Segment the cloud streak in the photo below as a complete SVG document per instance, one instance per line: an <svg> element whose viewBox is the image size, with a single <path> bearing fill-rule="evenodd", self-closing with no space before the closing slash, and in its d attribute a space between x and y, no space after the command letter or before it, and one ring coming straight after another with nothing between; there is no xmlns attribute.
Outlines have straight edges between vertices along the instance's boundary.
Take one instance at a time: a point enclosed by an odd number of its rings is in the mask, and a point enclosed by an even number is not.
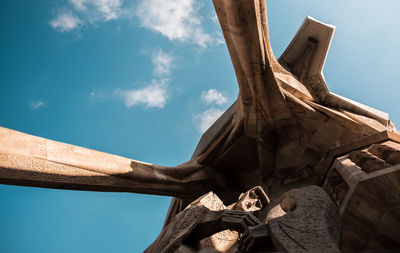
<svg viewBox="0 0 400 253"><path fill-rule="evenodd" d="M38 101L30 103L29 107L33 110L36 110L46 105L45 104L43 101Z"/></svg>

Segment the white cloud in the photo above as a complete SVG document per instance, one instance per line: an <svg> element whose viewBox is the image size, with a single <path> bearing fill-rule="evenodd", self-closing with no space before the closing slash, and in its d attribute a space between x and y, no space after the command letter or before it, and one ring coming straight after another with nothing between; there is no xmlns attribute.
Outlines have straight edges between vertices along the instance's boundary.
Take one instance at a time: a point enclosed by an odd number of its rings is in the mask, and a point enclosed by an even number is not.
<svg viewBox="0 0 400 253"><path fill-rule="evenodd" d="M172 62L173 62L173 58L172 54L168 54L164 52L160 49L158 49L152 56L152 61L154 68L153 73L160 76L163 75L169 75L172 67L173 67Z"/></svg>
<svg viewBox="0 0 400 253"><path fill-rule="evenodd" d="M204 103L209 104L216 103L214 104L221 105L226 104L228 100L227 97L222 94L223 93L215 89L210 89L207 91L203 91L201 94L201 98Z"/></svg>
<svg viewBox="0 0 400 253"><path fill-rule="evenodd" d="M122 0L69 0L72 5L76 11L82 13L83 17L84 15L88 21L92 23L99 21L107 21L117 19L121 16L122 12Z"/></svg>
<svg viewBox="0 0 400 253"><path fill-rule="evenodd" d="M77 28L83 24L82 20L72 14L68 12L63 12L65 13L60 13L56 18L51 21L50 20L50 25L56 30L60 32L68 32L72 30Z"/></svg>
<svg viewBox="0 0 400 253"><path fill-rule="evenodd" d="M222 34L219 30L215 31L205 32L202 25L202 18L199 13L202 4L195 0L140 0L135 10L125 4L123 0L64 0L67 4L61 8L56 17L50 21L50 25L58 32L69 32L80 28L87 25L95 25L101 22L105 22L113 20L117 20L122 17L127 18L132 18L132 16L138 16L141 26L161 34L171 40L196 44L204 48L210 45L220 45L225 43ZM214 14L211 18L213 22L218 23L217 16Z"/></svg>
<svg viewBox="0 0 400 253"><path fill-rule="evenodd" d="M167 80L163 79L164 80L158 81L154 80L147 86L141 89L137 89L125 91L118 91L123 98L127 107L131 107L135 105L139 105L144 104L146 108L156 107L160 108L164 108L167 101L167 88L166 84Z"/></svg>
<svg viewBox="0 0 400 253"><path fill-rule="evenodd" d="M38 101L30 103L30 108L34 110L39 109L39 108L44 106L46 104L42 101Z"/></svg>
<svg viewBox="0 0 400 253"><path fill-rule="evenodd" d="M194 116L194 121L197 127L201 133L203 133L222 115L224 111L215 107L212 107L201 113ZM201 100L207 105L215 104L217 107L227 103L228 99L222 92L215 89L210 89L201 93Z"/></svg>
<svg viewBox="0 0 400 253"><path fill-rule="evenodd" d="M130 107L138 105L143 105L147 108L164 108L167 102L168 96L168 82L170 81L167 77L170 75L171 69L173 66L173 55L164 52L160 49L156 49L152 55L153 71L155 77L147 86L137 89L128 90L122 91L117 89L116 92L121 96L125 103L126 107ZM96 96L96 93L92 92L91 95L92 97Z"/></svg>
<svg viewBox="0 0 400 253"><path fill-rule="evenodd" d="M189 42L197 44L205 48L212 40L209 34L205 33L201 25L201 19L198 14L199 6L195 0L141 0L136 13L140 20L142 26L156 32L158 32L165 36L170 40L175 40L183 42Z"/></svg>
<svg viewBox="0 0 400 253"><path fill-rule="evenodd" d="M57 17L50 21L50 25L56 30L60 32L68 32L78 28L83 25L87 23L94 24L98 22L104 22L117 19L121 16L123 12L122 5L122 0L69 0L70 4L71 4L70 8L63 8L69 10L59 13Z"/></svg>
<svg viewBox="0 0 400 253"><path fill-rule="evenodd" d="M83 11L86 10L86 0L70 0L71 4L73 5L75 9L79 11Z"/></svg>
<svg viewBox="0 0 400 253"><path fill-rule="evenodd" d="M213 108L211 108L207 110L197 115L196 115L194 119L197 126L201 133L204 133L218 118L222 115L224 111L219 109Z"/></svg>

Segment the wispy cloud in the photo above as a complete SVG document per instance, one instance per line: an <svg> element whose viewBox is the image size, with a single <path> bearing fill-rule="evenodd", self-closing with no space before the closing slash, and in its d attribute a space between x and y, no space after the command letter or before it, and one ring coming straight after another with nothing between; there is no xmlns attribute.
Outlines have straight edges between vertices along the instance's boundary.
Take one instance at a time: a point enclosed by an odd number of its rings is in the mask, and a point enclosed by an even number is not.
<svg viewBox="0 0 400 253"><path fill-rule="evenodd" d="M220 109L220 107L228 102L227 96L223 94L224 93L215 89L211 89L202 92L200 97L202 102L206 105L211 106L212 104L212 107L198 114L195 114L193 118L195 125L200 132L203 133L223 114L224 110Z"/></svg>
<svg viewBox="0 0 400 253"><path fill-rule="evenodd" d="M159 33L173 41L179 41L185 43L195 44L205 48L211 45L220 45L224 43L223 37L219 28L206 32L203 26L203 19L200 13L202 4L194 0L138 0L139 2L134 8L128 4L124 4L124 0L64 0L65 4L56 12L57 14L49 23L56 31L65 33L73 31L78 31L83 27L113 20L136 17L139 19L140 25L154 32ZM210 18L215 24L219 23L215 14Z"/></svg>
<svg viewBox="0 0 400 253"><path fill-rule="evenodd" d="M117 19L121 16L123 12L122 5L122 0L69 0L69 7L68 5L62 9L55 18L50 21L50 25L57 31L62 32L68 32L79 29L81 27L86 24L95 24L99 22L104 22Z"/></svg>
<svg viewBox="0 0 400 253"><path fill-rule="evenodd" d="M142 26L156 32L160 33L165 36L170 40L175 40L183 42L189 42L200 45L202 47L206 47L212 41L211 36L204 31L201 24L201 19L198 13L200 6L195 0L170 0L166 1L154 0L141 0L136 13L140 20Z"/></svg>
<svg viewBox="0 0 400 253"><path fill-rule="evenodd" d="M221 45L225 44L225 39L222 33L223 32L217 31L216 32L216 37L214 39L216 45Z"/></svg>
<svg viewBox="0 0 400 253"><path fill-rule="evenodd" d="M213 40L215 45L220 45L225 44L225 40L221 29L220 26L217 14L215 12L211 17L211 19L214 24L216 28L216 29L214 33Z"/></svg>
<svg viewBox="0 0 400 253"><path fill-rule="evenodd" d="M116 90L117 94L119 94L123 99L127 108L138 105L143 105L147 108L164 108L167 102L169 94L168 88L168 84L170 81L169 77L173 66L174 55L170 53L166 53L160 49L156 49L152 55L153 71L154 77L149 84L143 87L135 89L127 90Z"/></svg>
<svg viewBox="0 0 400 253"><path fill-rule="evenodd" d="M162 81L153 80L148 86L138 89L129 90L125 91L117 91L122 96L127 107L131 107L135 105L145 105L146 108L152 108L150 107L158 108L162 108L166 105L167 99L167 80L160 80Z"/></svg>
<svg viewBox="0 0 400 253"><path fill-rule="evenodd" d="M102 21L106 21L118 19L122 14L122 0L69 0L72 5L77 12L81 13L81 15L85 16L87 20L91 23Z"/></svg>
<svg viewBox="0 0 400 253"><path fill-rule="evenodd" d="M31 102L29 106L32 110L36 110L46 105L45 104L43 101L34 101L36 102Z"/></svg>
<svg viewBox="0 0 400 253"><path fill-rule="evenodd" d="M214 103L218 105L222 105L227 103L228 100L226 96L221 92L215 89L210 89L207 91L203 91L201 94L201 98L204 103L209 105L210 104Z"/></svg>
<svg viewBox="0 0 400 253"><path fill-rule="evenodd" d="M70 12L64 12L66 13L61 13L56 17L52 20L51 19L50 24L56 31L63 32L68 32L75 29L79 27L83 24L82 20L81 20Z"/></svg>
<svg viewBox="0 0 400 253"><path fill-rule="evenodd" d="M195 115L194 120L195 123L201 133L204 133L218 118L222 115L224 111L216 108L211 108L199 114Z"/></svg>
<svg viewBox="0 0 400 253"><path fill-rule="evenodd" d="M97 100L98 101L102 101L106 99L107 99L108 96L103 93L104 92L92 90L90 93L90 98L93 99Z"/></svg>
<svg viewBox="0 0 400 253"><path fill-rule="evenodd" d="M163 52L160 48L153 53L152 58L152 62L154 67L153 71L155 75L162 76L167 76L170 74L173 62L173 56L174 55Z"/></svg>
<svg viewBox="0 0 400 253"><path fill-rule="evenodd" d="M219 25L219 22L218 17L216 13L213 13L215 14L211 16L211 20L215 23L213 24Z"/></svg>

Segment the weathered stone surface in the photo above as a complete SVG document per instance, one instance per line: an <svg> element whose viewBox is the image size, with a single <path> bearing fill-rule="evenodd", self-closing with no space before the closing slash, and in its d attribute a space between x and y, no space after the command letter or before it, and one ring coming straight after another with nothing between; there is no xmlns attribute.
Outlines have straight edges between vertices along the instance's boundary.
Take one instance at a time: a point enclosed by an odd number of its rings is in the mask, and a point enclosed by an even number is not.
<svg viewBox="0 0 400 253"><path fill-rule="evenodd" d="M187 209L193 206L204 206L210 210L214 211L218 211L226 209L226 207L223 202L219 199L217 195L212 192L208 192L210 193L205 194L192 202L185 208Z"/></svg>
<svg viewBox="0 0 400 253"><path fill-rule="evenodd" d="M319 252L338 252L339 224L336 204L343 222L342 250L346 252L399 248L400 214L400 138L387 114L330 92L323 77L323 67L335 28L308 16L283 55L277 60L272 51L269 39L265 0L213 0L234 68L239 88L238 99L204 135L190 160L175 167L158 166L28 135L0 127L0 183L54 188L107 191L121 191L175 196L161 234L147 252L194 252L210 246L221 251L231 250L249 252L261 250L274 250L273 245L282 250L292 252L314 251ZM336 206L318 186L303 187L311 184L322 185L335 201ZM264 223L253 216L268 210ZM271 207L262 209L270 202L264 191L271 197ZM245 233L238 244L239 233ZM237 197L250 189L237 202ZM233 204L226 208L222 202ZM259 184L263 187L251 189Z"/></svg>
<svg viewBox="0 0 400 253"><path fill-rule="evenodd" d="M280 203L270 210L268 217L268 222L272 238L275 246L280 250L287 252L340 252L339 248L341 225L339 213L335 204L324 190L317 186L310 186L289 191L283 196Z"/></svg>
<svg viewBox="0 0 400 253"><path fill-rule="evenodd" d="M287 213L293 211L297 206L297 201L290 193L283 195L279 203L280 206L283 211Z"/></svg>
<svg viewBox="0 0 400 253"><path fill-rule="evenodd" d="M219 252L228 252L232 247L239 239L239 235L237 231L225 230L220 232L219 232L212 235L199 241L198 248L203 249L208 249L208 248L217 250ZM226 208L222 201L212 192L210 192L200 197L191 203L186 209L190 208L194 206L203 206L207 208L212 211L220 211L226 209Z"/></svg>
<svg viewBox="0 0 400 253"><path fill-rule="evenodd" d="M400 249L400 169L398 157L398 151L399 144L392 141L387 141L382 143L373 144L362 149L353 151L336 159L327 176L324 187L336 201L339 206L343 222L342 249L345 252L357 252L365 250L375 250Z"/></svg>
<svg viewBox="0 0 400 253"><path fill-rule="evenodd" d="M188 252L188 250L198 250L213 249L222 252L237 252L237 247L231 248L238 241L239 233L245 232L248 227L262 224L258 219L248 212L233 210L229 210L213 211L202 205L194 205L184 210L174 217L164 229L156 240L145 252L150 253L157 253ZM210 237L214 239L211 244L208 242L202 242L203 239ZM236 231L236 233L230 233L229 230Z"/></svg>
<svg viewBox="0 0 400 253"><path fill-rule="evenodd" d="M170 222L161 232L157 239L153 243L149 248L144 251L147 253L168 253L179 252L180 247L184 247L180 250L183 252L187 251L190 246L182 245L185 239L186 240L193 229L200 223L210 214L210 210L203 206L194 206L181 212L175 217Z"/></svg>
<svg viewBox="0 0 400 253"><path fill-rule="evenodd" d="M84 148L58 142L26 134L0 127L0 183L30 186L35 186L61 189L130 192L165 195L171 195L181 197L197 196L210 186L210 170L199 165L192 161L179 167L170 168L159 166Z"/></svg>
<svg viewBox="0 0 400 253"><path fill-rule="evenodd" d="M310 86L313 94L323 100L329 93L328 89L326 86L324 77L322 72L335 29L333 25L324 24L311 17L307 17L287 48L284 53L280 56L279 61L283 66L289 69L292 69L293 74L300 80L306 83Z"/></svg>
<svg viewBox="0 0 400 253"><path fill-rule="evenodd" d="M213 211L218 211L226 209L242 211L253 212L258 211L267 206L270 202L268 197L260 186L258 186L251 189L244 193L240 194L238 201L227 207L225 207L221 200L218 197L218 196L211 192L202 196L190 204L187 208L195 206L204 206ZM219 252L237 252L239 245L238 243L239 239L239 233L236 231L228 230L224 230L204 239L199 242L198 248L202 249L209 248L213 248Z"/></svg>

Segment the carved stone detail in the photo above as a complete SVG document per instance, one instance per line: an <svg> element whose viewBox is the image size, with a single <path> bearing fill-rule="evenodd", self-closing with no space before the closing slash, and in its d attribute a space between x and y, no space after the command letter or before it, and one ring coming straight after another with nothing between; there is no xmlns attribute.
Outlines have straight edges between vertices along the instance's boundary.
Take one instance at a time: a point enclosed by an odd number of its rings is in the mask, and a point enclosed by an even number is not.
<svg viewBox="0 0 400 253"><path fill-rule="evenodd" d="M324 184L324 187L335 200L339 207L343 222L342 249L345 252L358 252L365 250L400 249L400 169L399 150L400 144L393 141L387 141L382 143L372 144L365 148L353 151L336 159L328 174Z"/></svg>

